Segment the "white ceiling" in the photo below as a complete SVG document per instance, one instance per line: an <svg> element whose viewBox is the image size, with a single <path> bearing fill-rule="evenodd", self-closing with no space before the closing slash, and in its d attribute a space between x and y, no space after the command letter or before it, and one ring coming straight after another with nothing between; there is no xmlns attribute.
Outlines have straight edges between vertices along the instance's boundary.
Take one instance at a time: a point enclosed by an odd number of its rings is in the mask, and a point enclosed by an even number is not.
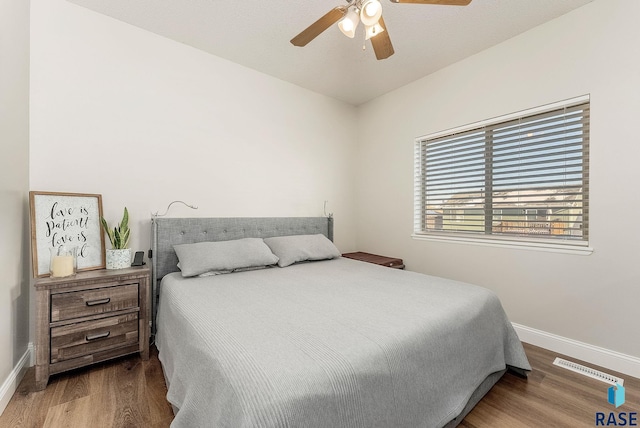
<svg viewBox="0 0 640 428"><path fill-rule="evenodd" d="M465 7L412 4L397 4L383 0L383 15L396 53L386 60L377 61L369 42L363 52L363 31L360 25L355 39L346 38L334 24L304 48L292 46L289 40L334 7L347 4L344 0L122 0L68 0L74 3L286 81L354 105L358 105L420 78L590 2L593 0L475 0Z"/></svg>

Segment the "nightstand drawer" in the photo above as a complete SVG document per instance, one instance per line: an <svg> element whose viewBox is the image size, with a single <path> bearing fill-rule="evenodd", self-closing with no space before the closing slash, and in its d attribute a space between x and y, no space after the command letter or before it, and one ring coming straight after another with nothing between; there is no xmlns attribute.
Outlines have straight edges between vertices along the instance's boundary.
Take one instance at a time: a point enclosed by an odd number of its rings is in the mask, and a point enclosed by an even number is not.
<svg viewBox="0 0 640 428"><path fill-rule="evenodd" d="M138 284L131 284L123 286L111 287L55 294L51 295L51 322L61 321L81 317L134 308L139 307L138 298Z"/></svg>
<svg viewBox="0 0 640 428"><path fill-rule="evenodd" d="M149 359L150 317L150 270L144 266L110 270L100 269L78 272L75 276L59 278L55 277L37 278L34 283L36 290L36 345L35 390L41 390L45 388L51 375L138 352L144 361Z"/></svg>
<svg viewBox="0 0 640 428"><path fill-rule="evenodd" d="M51 364L59 362L105 350L138 343L138 312L127 314L51 328Z"/></svg>

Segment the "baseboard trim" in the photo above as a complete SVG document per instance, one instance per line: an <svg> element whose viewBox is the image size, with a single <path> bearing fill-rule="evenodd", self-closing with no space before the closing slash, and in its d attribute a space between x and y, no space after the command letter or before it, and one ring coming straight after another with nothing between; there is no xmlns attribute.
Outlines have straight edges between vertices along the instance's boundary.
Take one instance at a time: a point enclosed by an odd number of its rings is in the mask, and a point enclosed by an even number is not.
<svg viewBox="0 0 640 428"><path fill-rule="evenodd" d="M556 352L590 363L638 378L640 378L640 358L585 343L550 333L525 326L513 322L512 324L521 341Z"/></svg>
<svg viewBox="0 0 640 428"><path fill-rule="evenodd" d="M23 378L27 370L32 364L34 352L33 353L34 348L33 343L29 343L27 349L7 378L5 380L0 387L0 414L2 414L16 390L20 382Z"/></svg>

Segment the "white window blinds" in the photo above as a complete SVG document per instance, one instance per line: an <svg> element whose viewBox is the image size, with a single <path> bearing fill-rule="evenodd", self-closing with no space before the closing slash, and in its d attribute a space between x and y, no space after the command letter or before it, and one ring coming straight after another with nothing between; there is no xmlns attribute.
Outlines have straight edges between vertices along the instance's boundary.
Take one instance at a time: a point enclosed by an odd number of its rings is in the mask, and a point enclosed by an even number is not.
<svg viewBox="0 0 640 428"><path fill-rule="evenodd" d="M453 132L416 139L414 170L414 206L415 216L414 233L419 234L454 234L497 239L546 240L571 244L586 245L588 240L589 140L589 101L582 98L546 109L540 109L500 118Z"/></svg>

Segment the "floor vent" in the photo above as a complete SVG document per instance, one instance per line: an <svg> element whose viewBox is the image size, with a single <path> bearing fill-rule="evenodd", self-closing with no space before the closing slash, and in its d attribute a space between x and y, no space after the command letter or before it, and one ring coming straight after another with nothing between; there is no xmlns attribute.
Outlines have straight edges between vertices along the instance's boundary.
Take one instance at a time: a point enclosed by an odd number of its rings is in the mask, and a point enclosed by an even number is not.
<svg viewBox="0 0 640 428"><path fill-rule="evenodd" d="M583 365L559 358L556 358L553 363L555 365L581 374L610 384L618 384L622 386L624 383L624 379L587 367Z"/></svg>

